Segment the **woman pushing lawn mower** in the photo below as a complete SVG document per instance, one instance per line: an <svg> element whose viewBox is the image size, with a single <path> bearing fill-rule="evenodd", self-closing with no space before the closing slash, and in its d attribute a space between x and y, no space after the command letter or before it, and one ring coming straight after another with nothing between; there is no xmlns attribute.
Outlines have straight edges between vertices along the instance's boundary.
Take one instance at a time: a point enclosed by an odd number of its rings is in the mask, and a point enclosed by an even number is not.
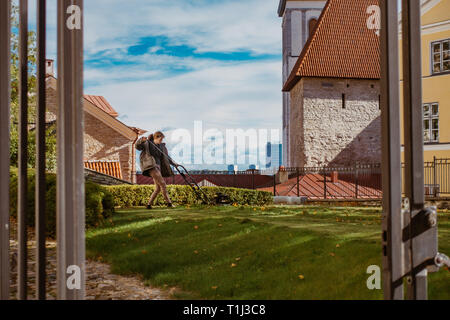
<svg viewBox="0 0 450 320"><path fill-rule="evenodd" d="M178 168L179 164L175 163L168 155L168 151L163 140L165 137L162 132L159 131L147 137L143 137L138 140L136 144L137 150L141 151L140 160L141 169L144 175L153 178L155 185L155 190L151 196L146 209L151 209L154 202L159 193L162 192L164 198L167 203L168 207L174 207L169 197L164 177L170 177L174 175L170 165Z"/></svg>

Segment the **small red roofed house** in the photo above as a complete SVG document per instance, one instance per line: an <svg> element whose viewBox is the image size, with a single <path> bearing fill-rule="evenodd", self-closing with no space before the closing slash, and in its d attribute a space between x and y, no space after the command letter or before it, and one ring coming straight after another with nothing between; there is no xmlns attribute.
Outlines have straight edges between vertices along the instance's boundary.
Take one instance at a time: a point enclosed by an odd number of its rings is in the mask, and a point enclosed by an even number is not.
<svg viewBox="0 0 450 320"><path fill-rule="evenodd" d="M136 183L136 151L135 144L139 136L145 133L145 131L137 128L128 126L118 119L119 114L117 112L104 97L92 95L84 95L84 158L85 168L123 180L130 183ZM50 59L47 63L46 91L47 97L47 122L55 122L57 117L57 80L54 76L52 62Z"/></svg>

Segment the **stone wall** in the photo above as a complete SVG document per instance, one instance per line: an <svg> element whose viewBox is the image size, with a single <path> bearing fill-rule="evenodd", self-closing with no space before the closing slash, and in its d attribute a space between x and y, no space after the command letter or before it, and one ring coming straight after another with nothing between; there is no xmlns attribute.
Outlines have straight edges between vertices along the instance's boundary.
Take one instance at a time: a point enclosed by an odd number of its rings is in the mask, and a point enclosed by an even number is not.
<svg viewBox="0 0 450 320"><path fill-rule="evenodd" d="M293 166L348 166L357 163L381 163L381 113L379 107L380 84L378 80L371 80L311 78L303 78L291 91L291 162ZM343 94L345 94L345 105L343 105Z"/></svg>
<svg viewBox="0 0 450 320"><path fill-rule="evenodd" d="M305 152L304 135L304 131L303 92L303 81L299 81L295 87L291 90L290 113L290 120L289 143L290 147L289 160L288 162L290 167L302 167L306 165L305 161L306 157Z"/></svg>

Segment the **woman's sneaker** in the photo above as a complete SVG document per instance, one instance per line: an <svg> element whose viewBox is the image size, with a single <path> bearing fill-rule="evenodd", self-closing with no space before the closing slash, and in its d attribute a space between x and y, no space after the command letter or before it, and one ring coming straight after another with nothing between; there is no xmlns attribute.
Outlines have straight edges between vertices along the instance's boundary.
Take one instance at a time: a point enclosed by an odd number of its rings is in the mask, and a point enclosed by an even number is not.
<svg viewBox="0 0 450 320"><path fill-rule="evenodd" d="M172 204L174 203L168 203L167 206L169 208L174 208L176 207Z"/></svg>
<svg viewBox="0 0 450 320"><path fill-rule="evenodd" d="M147 205L146 209L147 208L149 210L153 209L152 208L152 206L151 205Z"/></svg>

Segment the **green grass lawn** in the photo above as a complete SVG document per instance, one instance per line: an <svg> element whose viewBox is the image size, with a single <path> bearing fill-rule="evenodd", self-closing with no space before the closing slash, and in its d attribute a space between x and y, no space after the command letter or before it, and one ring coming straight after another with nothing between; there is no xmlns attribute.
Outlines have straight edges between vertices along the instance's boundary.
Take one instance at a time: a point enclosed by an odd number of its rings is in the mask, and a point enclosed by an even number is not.
<svg viewBox="0 0 450 320"><path fill-rule="evenodd" d="M366 286L366 268L371 265L381 265L380 222L381 209L375 208L290 207L280 206L263 208L257 207L230 207L181 207L174 209L157 208L151 211L140 209L119 210L107 225L87 232L87 254L89 258L104 261L111 264L113 273L124 274L141 274L147 283L157 287L177 287L182 290L173 298L186 299L382 299L382 290L368 290ZM430 275L429 294L431 299L450 299L450 272L443 268L440 272ZM441 252L450 253L450 214L442 211L439 216L439 248Z"/></svg>

